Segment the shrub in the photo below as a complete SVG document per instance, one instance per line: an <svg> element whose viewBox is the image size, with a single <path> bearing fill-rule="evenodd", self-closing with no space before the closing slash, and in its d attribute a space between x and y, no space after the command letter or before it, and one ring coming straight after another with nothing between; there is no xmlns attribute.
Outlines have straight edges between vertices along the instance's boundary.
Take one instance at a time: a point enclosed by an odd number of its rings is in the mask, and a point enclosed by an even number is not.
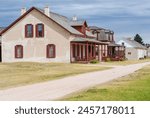
<svg viewBox="0 0 150 118"><path fill-rule="evenodd" d="M95 64L99 63L99 61L95 59L90 61L91 64Z"/></svg>
<svg viewBox="0 0 150 118"><path fill-rule="evenodd" d="M110 62L111 60L111 58L107 57L106 60L106 62Z"/></svg>

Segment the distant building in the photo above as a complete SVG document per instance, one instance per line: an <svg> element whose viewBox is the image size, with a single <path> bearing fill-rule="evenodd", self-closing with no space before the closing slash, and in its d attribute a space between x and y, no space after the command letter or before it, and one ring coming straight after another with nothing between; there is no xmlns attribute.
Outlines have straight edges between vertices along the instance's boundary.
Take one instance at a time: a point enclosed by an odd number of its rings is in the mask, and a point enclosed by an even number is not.
<svg viewBox="0 0 150 118"><path fill-rule="evenodd" d="M126 59L131 60L136 60L143 59L147 57L147 48L141 44L135 41L131 38L125 38L121 40L118 42L118 44L122 44L126 46L125 55Z"/></svg>
<svg viewBox="0 0 150 118"><path fill-rule="evenodd" d="M125 57L125 46L123 45L117 44L115 41L114 36L114 32L111 30L106 29L94 26L93 26L89 27L89 28L92 34L94 34L97 38L98 41L104 42L108 44L106 48L107 52L108 53L104 55L107 56L102 58L105 60L105 58L110 58L110 59L115 61L119 60L123 60Z"/></svg>
<svg viewBox="0 0 150 118"><path fill-rule="evenodd" d="M150 57L150 46L147 51L147 56Z"/></svg>

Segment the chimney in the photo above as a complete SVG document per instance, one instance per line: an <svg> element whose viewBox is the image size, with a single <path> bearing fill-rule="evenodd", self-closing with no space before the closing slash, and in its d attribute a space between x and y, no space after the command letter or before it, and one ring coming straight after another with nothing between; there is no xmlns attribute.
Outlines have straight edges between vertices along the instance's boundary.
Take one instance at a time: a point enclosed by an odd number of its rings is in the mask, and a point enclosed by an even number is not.
<svg viewBox="0 0 150 118"><path fill-rule="evenodd" d="M21 11L21 15L25 14L26 12L26 8L22 8Z"/></svg>
<svg viewBox="0 0 150 118"><path fill-rule="evenodd" d="M77 21L77 16L73 16L72 20L75 21Z"/></svg>
<svg viewBox="0 0 150 118"><path fill-rule="evenodd" d="M49 18L50 16L50 10L49 6L46 6L44 9L45 16L46 14Z"/></svg>

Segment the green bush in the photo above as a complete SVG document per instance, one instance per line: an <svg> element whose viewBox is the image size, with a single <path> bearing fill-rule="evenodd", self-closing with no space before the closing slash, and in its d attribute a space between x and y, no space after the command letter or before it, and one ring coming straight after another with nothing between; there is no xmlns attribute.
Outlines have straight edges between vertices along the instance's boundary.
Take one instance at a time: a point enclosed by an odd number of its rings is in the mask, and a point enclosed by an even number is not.
<svg viewBox="0 0 150 118"><path fill-rule="evenodd" d="M111 58L106 58L106 62L110 62L111 60Z"/></svg>
<svg viewBox="0 0 150 118"><path fill-rule="evenodd" d="M91 64L95 64L99 63L99 61L95 59L90 61Z"/></svg>

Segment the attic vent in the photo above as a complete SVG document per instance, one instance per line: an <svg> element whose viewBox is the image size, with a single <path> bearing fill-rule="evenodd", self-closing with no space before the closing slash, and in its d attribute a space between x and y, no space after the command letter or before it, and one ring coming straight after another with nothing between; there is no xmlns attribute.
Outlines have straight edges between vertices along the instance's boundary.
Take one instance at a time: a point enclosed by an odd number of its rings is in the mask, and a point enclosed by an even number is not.
<svg viewBox="0 0 150 118"><path fill-rule="evenodd" d="M72 20L75 21L77 21L77 16L73 16Z"/></svg>

